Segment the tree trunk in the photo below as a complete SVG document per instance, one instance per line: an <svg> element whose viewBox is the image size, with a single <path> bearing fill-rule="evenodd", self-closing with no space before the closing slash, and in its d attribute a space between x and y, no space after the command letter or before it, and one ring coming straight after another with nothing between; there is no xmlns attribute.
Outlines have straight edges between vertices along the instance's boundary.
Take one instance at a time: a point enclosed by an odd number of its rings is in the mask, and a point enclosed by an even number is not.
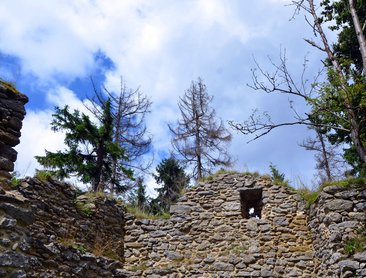
<svg viewBox="0 0 366 278"><path fill-rule="evenodd" d="M362 56L363 68L362 74L365 76L366 74L366 40L358 17L355 6L355 1L353 0L349 0L350 11L352 18L356 34L359 44L359 48Z"/></svg>
<svg viewBox="0 0 366 278"><path fill-rule="evenodd" d="M102 141L100 141L97 150L96 172L94 179L93 191L96 192L100 192L104 191L104 187L103 170L103 161L105 154L104 146L104 142Z"/></svg>
<svg viewBox="0 0 366 278"><path fill-rule="evenodd" d="M308 0L310 8L309 12L310 12L313 17L314 21L314 26L316 31L320 36L324 46L324 50L327 54L328 58L332 63L337 73L340 80L341 88L344 94L344 103L347 114L347 117L351 127L351 132L350 136L353 143L360 159L364 163L366 163L366 150L361 141L359 132L360 128L357 118L352 108L351 101L349 97L350 93L347 87L347 81L346 81L340 65L338 61L334 56L333 52L331 49L325 34L322 28L321 23L316 13L314 4L314 0Z"/></svg>
<svg viewBox="0 0 366 278"><path fill-rule="evenodd" d="M317 128L316 131L319 140L321 144L322 156L323 156L325 172L326 172L327 180L330 181L332 180L332 177L329 162L328 156L324 140L323 136Z"/></svg>

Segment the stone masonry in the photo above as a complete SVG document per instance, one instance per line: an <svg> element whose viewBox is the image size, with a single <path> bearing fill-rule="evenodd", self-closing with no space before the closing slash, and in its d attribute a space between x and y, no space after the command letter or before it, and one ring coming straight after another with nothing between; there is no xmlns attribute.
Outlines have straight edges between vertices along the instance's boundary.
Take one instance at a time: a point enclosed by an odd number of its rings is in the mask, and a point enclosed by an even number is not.
<svg viewBox="0 0 366 278"><path fill-rule="evenodd" d="M125 268L130 271L130 277L315 277L314 252L310 232L307 226L308 220L305 208L298 195L286 187L274 185L269 179L250 175L232 174L222 174L211 181L200 183L194 188L189 190L171 209L171 218L167 220L142 220L136 219L131 215L126 216L125 257Z"/></svg>
<svg viewBox="0 0 366 278"><path fill-rule="evenodd" d="M345 247L353 241L357 243L357 239L362 238L366 239L366 185L359 186L344 187L334 186L325 187L319 196L317 203L311 206L310 211L309 227L312 233L313 244L315 251L315 257L318 261L316 269L317 277L366 277L366 250L349 254L345 251Z"/></svg>
<svg viewBox="0 0 366 278"><path fill-rule="evenodd" d="M27 97L16 90L16 89L6 82L0 81L0 180L7 180L11 178L10 172L14 171L14 163L17 157L17 152L12 148L19 144L20 132L25 114L25 110L24 106L28 101Z"/></svg>

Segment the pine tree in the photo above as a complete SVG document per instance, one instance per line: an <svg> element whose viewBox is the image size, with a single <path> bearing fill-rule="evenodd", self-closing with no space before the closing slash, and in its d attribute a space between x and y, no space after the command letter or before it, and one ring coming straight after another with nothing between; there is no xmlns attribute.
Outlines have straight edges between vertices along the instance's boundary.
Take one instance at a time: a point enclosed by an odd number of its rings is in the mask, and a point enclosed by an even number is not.
<svg viewBox="0 0 366 278"><path fill-rule="evenodd" d="M67 105L61 110L58 106L53 116L53 121L51 122L52 130L56 132L61 131L65 131L65 138L64 142L68 149L64 151L50 152L46 150L46 156L36 156L37 161L58 178L66 178L75 175L84 183L91 183L92 191L104 191L106 184L110 183L117 184L121 181L112 175L113 173L111 166L114 160L125 157L123 149L113 142L112 138L113 132L113 120L111 112L111 105L110 101L106 101L102 108L102 113L98 124L92 122L88 116L76 110L71 113ZM132 177L132 171L121 166L121 171Z"/></svg>

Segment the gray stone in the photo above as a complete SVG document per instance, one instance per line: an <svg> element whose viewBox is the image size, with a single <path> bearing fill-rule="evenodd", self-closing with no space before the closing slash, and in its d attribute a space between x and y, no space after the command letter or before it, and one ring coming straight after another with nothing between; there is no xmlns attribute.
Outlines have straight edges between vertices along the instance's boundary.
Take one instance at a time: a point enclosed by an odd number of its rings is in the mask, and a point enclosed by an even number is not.
<svg viewBox="0 0 366 278"><path fill-rule="evenodd" d="M342 200L337 199L330 201L325 204L325 208L326 210L335 211L351 211L351 210L353 206L353 202L348 200Z"/></svg>
<svg viewBox="0 0 366 278"><path fill-rule="evenodd" d="M323 192L330 194L332 194L332 195L338 192L339 192L340 188L341 190L342 188L338 186L328 186L323 188Z"/></svg>
<svg viewBox="0 0 366 278"><path fill-rule="evenodd" d="M232 271L234 270L234 266L228 263L220 262L216 262L212 265L212 269L216 271Z"/></svg>
<svg viewBox="0 0 366 278"><path fill-rule="evenodd" d="M34 221L34 217L33 213L29 210L23 209L16 206L12 204L4 203L0 203L0 209L4 210L7 214L16 219L19 220L23 221L25 224L29 225L33 223Z"/></svg>
<svg viewBox="0 0 366 278"><path fill-rule="evenodd" d="M341 221L342 219L342 215L340 213L336 212L328 212L330 213L326 214L324 219L323 222L327 224L333 223L337 223Z"/></svg>
<svg viewBox="0 0 366 278"><path fill-rule="evenodd" d="M348 270L349 270L353 271L358 269L360 264L359 262L352 260L343 260L338 263L338 267L339 266L342 273L343 273Z"/></svg>
<svg viewBox="0 0 366 278"><path fill-rule="evenodd" d="M275 217L273 223L274 221L274 224L282 226L288 226L289 224L288 219L287 221L286 217Z"/></svg>
<svg viewBox="0 0 366 278"><path fill-rule="evenodd" d="M240 211L240 209L241 207L239 202L229 202L224 204L224 209L230 211Z"/></svg>
<svg viewBox="0 0 366 278"><path fill-rule="evenodd" d="M171 251L167 251L165 254L166 258L170 260L181 260L183 258L182 254L178 253L180 252Z"/></svg>
<svg viewBox="0 0 366 278"><path fill-rule="evenodd" d="M16 226L17 222L15 219L4 217L4 218L0 220L0 227L5 228L14 228Z"/></svg>
<svg viewBox="0 0 366 278"><path fill-rule="evenodd" d="M250 255L245 255L243 256L242 257L242 261L246 264L251 264L255 262L256 260L254 256Z"/></svg>
<svg viewBox="0 0 366 278"><path fill-rule="evenodd" d="M7 266L19 268L24 268L29 267L30 262L28 256L23 255L23 254L12 251L7 251L5 252L0 254L0 266L2 266L7 267Z"/></svg>
<svg viewBox="0 0 366 278"><path fill-rule="evenodd" d="M59 254L60 252L59 248L55 245L56 244L52 242L47 245L44 245L45 248L49 251L54 254Z"/></svg>
<svg viewBox="0 0 366 278"><path fill-rule="evenodd" d="M358 261L361 262L366 262L366 251L362 252L361 252L354 254L353 258Z"/></svg>
<svg viewBox="0 0 366 278"><path fill-rule="evenodd" d="M165 236L167 233L167 231L157 230L158 231L154 231L150 233L150 236L154 238L159 237Z"/></svg>
<svg viewBox="0 0 366 278"><path fill-rule="evenodd" d="M205 196L213 196L215 193L212 191L201 191L197 193L198 195Z"/></svg>
<svg viewBox="0 0 366 278"><path fill-rule="evenodd" d="M273 277L275 276L273 272L272 271L268 269L262 268L261 271L261 277Z"/></svg>
<svg viewBox="0 0 366 278"><path fill-rule="evenodd" d="M172 205L170 208L170 213L173 214L187 214L191 213L191 207L183 205Z"/></svg>
<svg viewBox="0 0 366 278"><path fill-rule="evenodd" d="M21 270L18 270L14 272L10 275L10 278L26 278L27 276L25 271Z"/></svg>

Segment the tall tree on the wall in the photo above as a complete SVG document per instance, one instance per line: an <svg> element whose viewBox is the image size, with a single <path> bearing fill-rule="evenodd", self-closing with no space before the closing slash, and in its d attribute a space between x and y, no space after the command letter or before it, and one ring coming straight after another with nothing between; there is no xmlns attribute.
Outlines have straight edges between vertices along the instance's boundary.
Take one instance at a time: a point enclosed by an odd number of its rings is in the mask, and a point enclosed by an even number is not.
<svg viewBox="0 0 366 278"><path fill-rule="evenodd" d="M215 167L222 166L230 166L232 163L231 158L226 148L227 143L231 141L232 137L224 125L222 121L217 119L215 111L211 106L213 97L208 95L206 86L200 77L197 81L192 81L190 88L185 93L178 103L179 110L182 118L174 125L169 125L169 128L173 135L172 144L180 159L185 163L191 165L193 169L192 176L197 180L212 172Z"/></svg>
<svg viewBox="0 0 366 278"><path fill-rule="evenodd" d="M46 156L36 156L37 161L58 178L66 178L75 175L84 183L91 183L92 191L104 191L108 184L118 185L121 182L113 174L112 164L114 160L126 159L123 148L113 142L113 119L111 111L111 103L108 99L101 108L101 114L97 123L92 122L90 117L76 110L71 113L67 105L62 109L56 108L51 125L54 131L61 131L65 132L65 144L67 149L63 151L52 152L46 151ZM132 173L129 169L119 165L118 171L122 172L127 176L131 177Z"/></svg>
<svg viewBox="0 0 366 278"><path fill-rule="evenodd" d="M189 179L185 173L184 169L176 159L172 157L162 160L156 168L156 174L153 175L156 181L161 187L157 189L158 195L155 199L152 199L150 207L152 213L157 214L169 211L170 206L177 201L181 194L183 189L187 187L189 182Z"/></svg>
<svg viewBox="0 0 366 278"><path fill-rule="evenodd" d="M147 129L145 123L146 115L150 112L150 108L152 103L146 96L141 93L139 89L133 90L127 88L121 77L120 90L118 93L111 92L105 87L99 90L92 80L94 91L94 95L91 99L91 105L87 108L99 119L101 115L101 108L106 101L110 99L114 127L113 130L113 142L125 150L125 156L112 162L113 175L117 178L122 175L124 179L124 183L119 185L112 185L111 191L122 191L129 187L133 186L134 182L127 179L123 172L118 171L120 165L134 170L135 174L140 174L146 171L150 166L152 161L143 158L150 150L152 138Z"/></svg>

